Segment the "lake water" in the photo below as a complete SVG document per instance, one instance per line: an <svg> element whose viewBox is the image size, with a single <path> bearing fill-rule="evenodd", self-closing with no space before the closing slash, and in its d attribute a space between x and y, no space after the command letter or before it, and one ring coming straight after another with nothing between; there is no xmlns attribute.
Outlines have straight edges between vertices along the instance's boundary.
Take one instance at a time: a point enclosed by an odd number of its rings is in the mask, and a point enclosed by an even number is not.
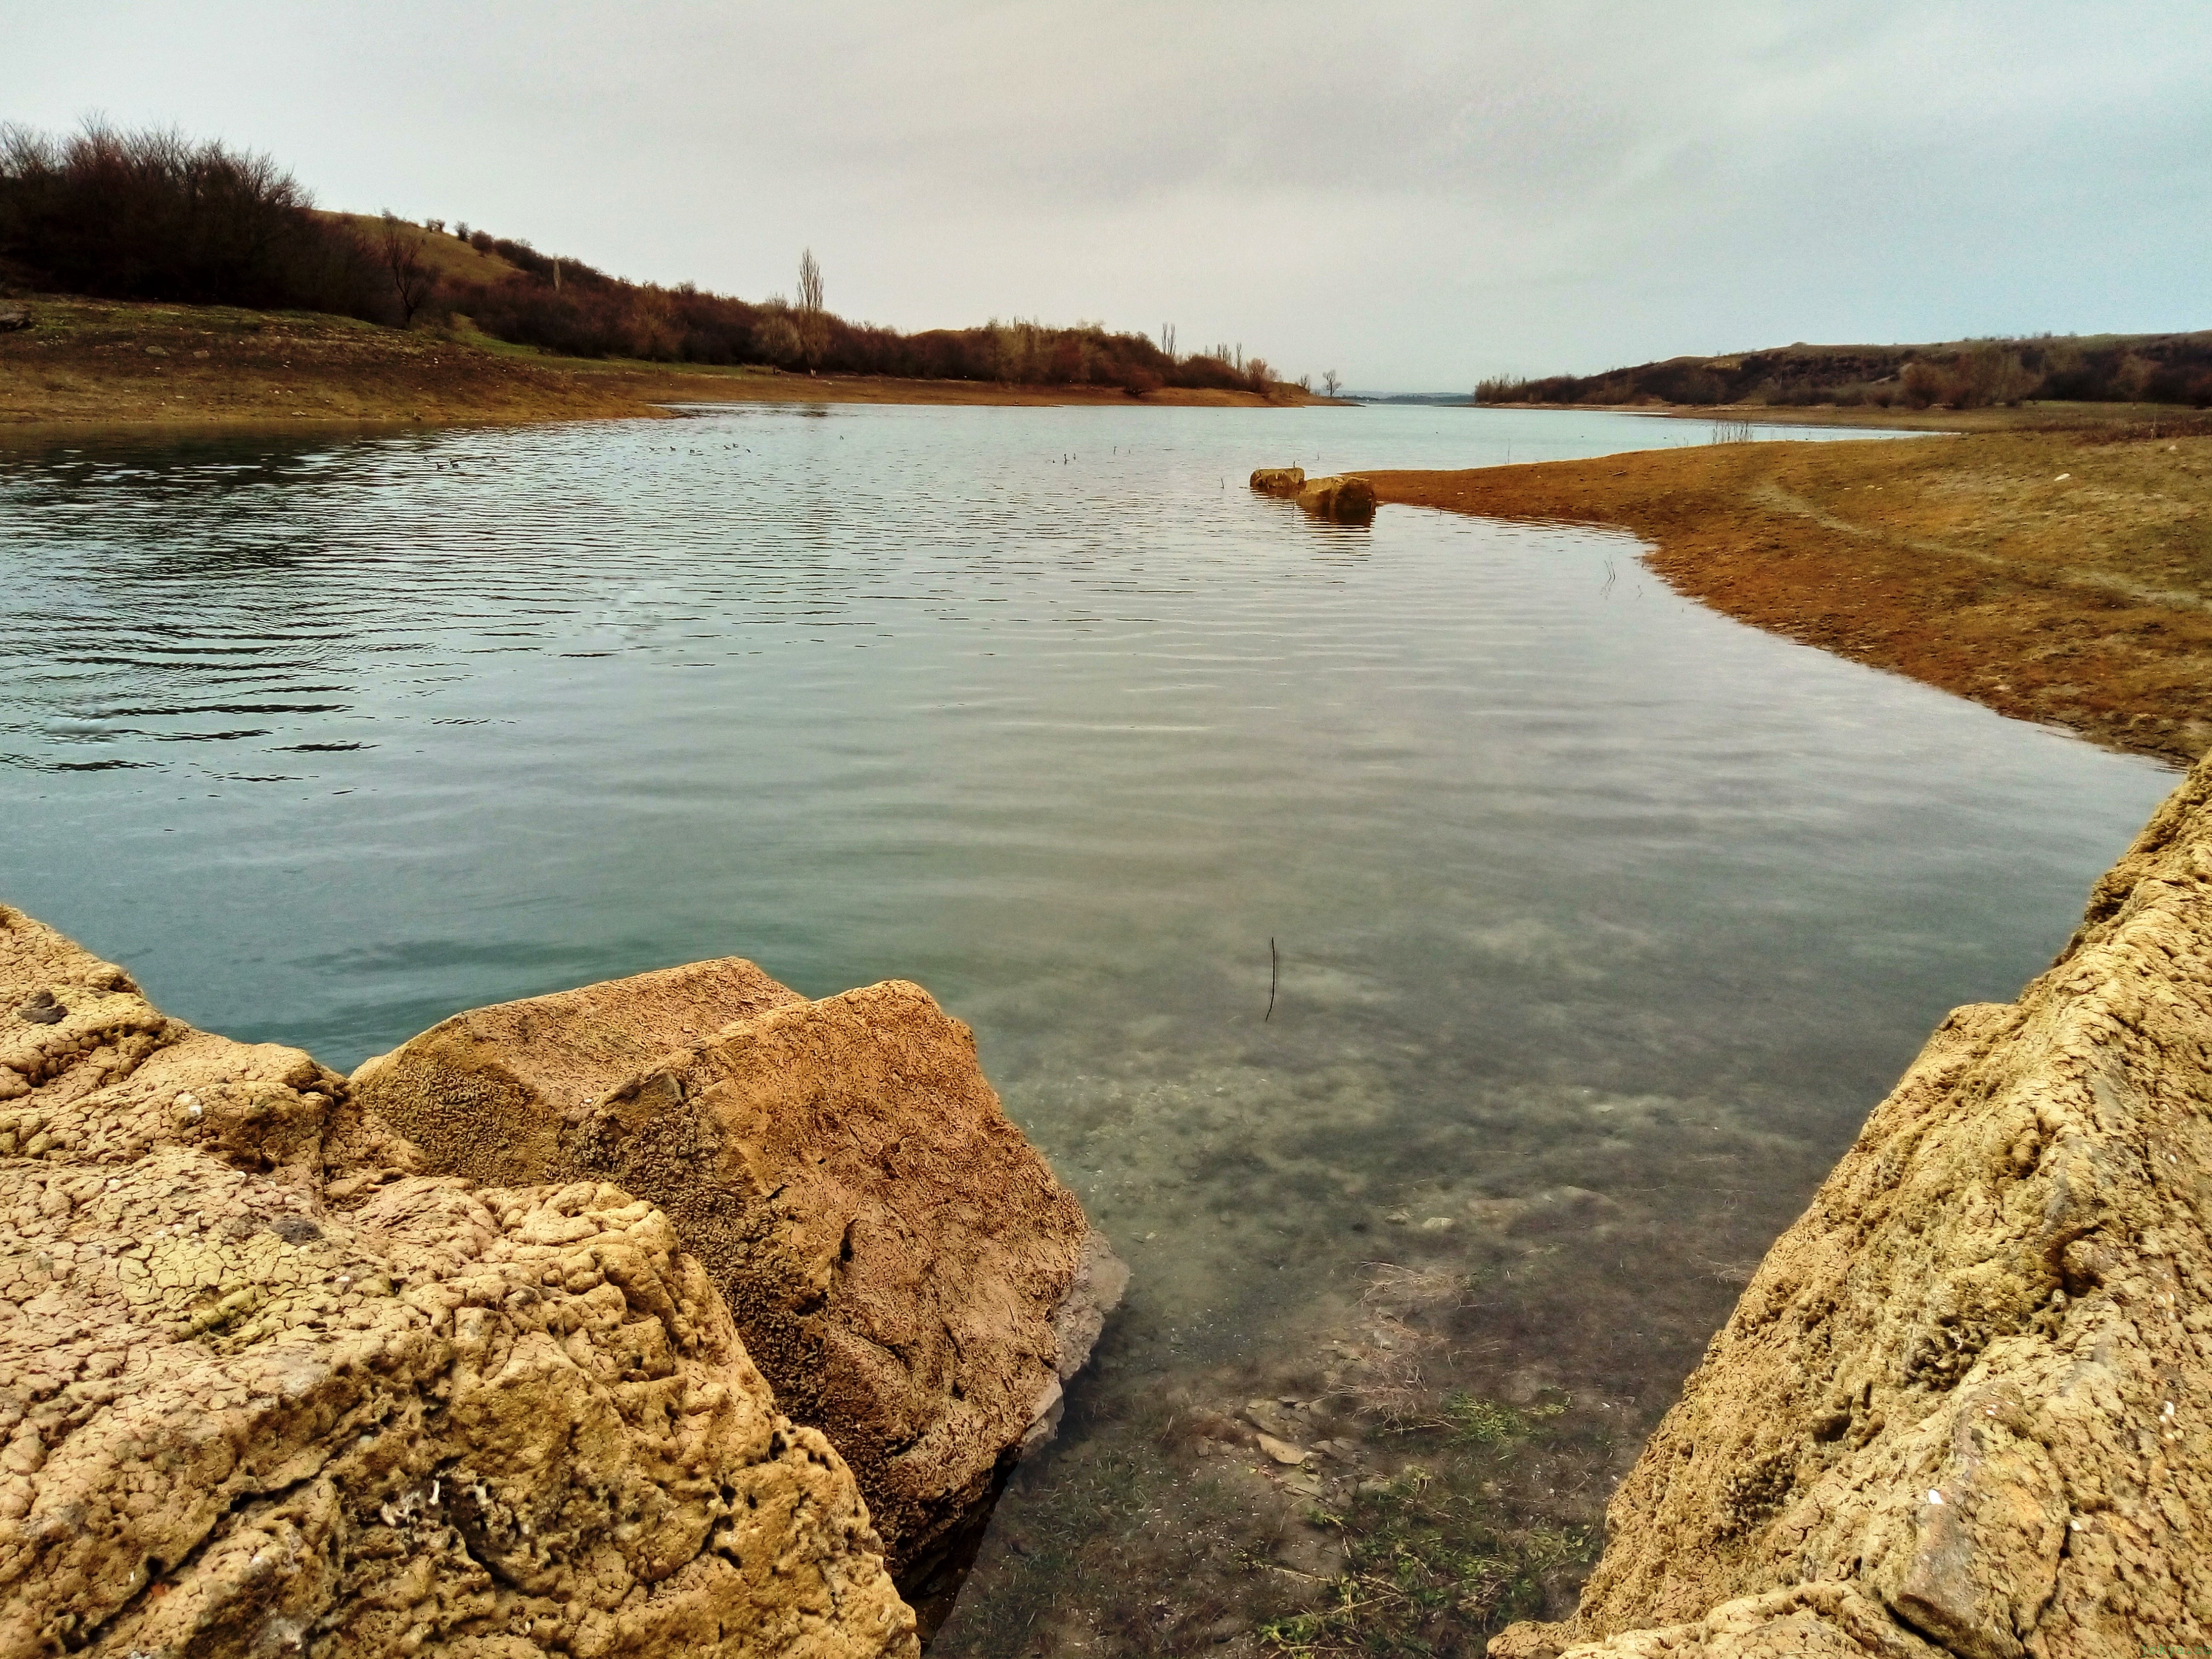
<svg viewBox="0 0 2212 1659"><path fill-rule="evenodd" d="M736 407L675 422L46 448L0 458L0 896L129 966L165 1010L240 1038L297 1042L343 1069L459 1009L697 957L739 953L811 995L908 976L971 1024L1006 1106L1132 1262L1135 1283L1058 1444L1018 1477L942 1649L1010 1653L1029 1643L1182 1650L1126 1609L1127 1563L1176 1581L1250 1554L1236 1529L1273 1487L1199 1486L1206 1458L1148 1417L1164 1400L1233 1410L1246 1389L1322 1391L1323 1356L1374 1314L1378 1273L1446 1273L1462 1290L1434 1374L1622 1426L1573 1485L1522 1470L1527 1512L1586 1522L1742 1282L1946 1008L2013 994L2066 938L2087 890L2174 781L2170 773L1754 631L1672 596L1621 535L1385 507L1370 529L1322 525L1243 487L1251 467L1465 466L1705 441L1705 426L1617 416L1389 408L1267 410ZM1114 1458L1146 1475L1097 1536L1066 1495Z"/></svg>

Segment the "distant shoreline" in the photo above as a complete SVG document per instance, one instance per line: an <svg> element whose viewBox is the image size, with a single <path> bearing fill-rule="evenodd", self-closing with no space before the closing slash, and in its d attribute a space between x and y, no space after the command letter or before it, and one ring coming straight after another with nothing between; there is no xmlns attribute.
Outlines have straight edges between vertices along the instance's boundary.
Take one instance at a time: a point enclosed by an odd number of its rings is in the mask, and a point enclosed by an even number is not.
<svg viewBox="0 0 2212 1659"><path fill-rule="evenodd" d="M690 403L851 403L1028 406L1108 405L1285 407L1332 401L1280 386L1273 397L1223 390L1164 387L1136 399L1117 386L1043 386L790 374L763 368L552 357L522 349L427 331L405 331L326 314L32 296L33 327L0 333L0 443L19 446L81 431L187 434L204 431L535 423L582 419L671 417L669 405Z"/></svg>
<svg viewBox="0 0 2212 1659"><path fill-rule="evenodd" d="M2197 410L2168 404L2046 402L1960 410L1940 407L1917 409L1870 405L1669 404L1646 403L1615 404L1516 403L1439 405L1496 413L1606 413L1717 423L1745 422L1759 426L1825 426L1938 433L2066 429L2165 423L2180 428L2200 419Z"/></svg>

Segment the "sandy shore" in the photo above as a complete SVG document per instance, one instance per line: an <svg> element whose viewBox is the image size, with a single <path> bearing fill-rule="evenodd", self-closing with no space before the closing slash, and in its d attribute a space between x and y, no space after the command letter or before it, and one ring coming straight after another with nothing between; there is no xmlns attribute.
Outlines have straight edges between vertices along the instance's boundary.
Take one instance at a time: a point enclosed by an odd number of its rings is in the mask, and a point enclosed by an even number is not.
<svg viewBox="0 0 2212 1659"><path fill-rule="evenodd" d="M1645 561L1677 589L1746 623L1966 696L2008 715L2062 726L2112 748L2191 763L2212 744L2212 434L2188 411L2164 410L2165 436L2118 425L2066 431L1993 430L1887 443L1743 442L1459 472L1367 472L1381 500L1517 520L1620 526L1653 544Z"/></svg>
<svg viewBox="0 0 2212 1659"><path fill-rule="evenodd" d="M0 441L35 441L48 429L492 423L667 416L666 404L759 401L1125 406L1132 400L1120 387L1046 386L781 373L770 370L560 358L428 331L406 332L327 315L42 297L29 302L35 326L0 335ZM1142 400L1155 404L1265 407L1270 401L1251 393L1164 388ZM1327 401L1290 392L1274 400L1280 404Z"/></svg>

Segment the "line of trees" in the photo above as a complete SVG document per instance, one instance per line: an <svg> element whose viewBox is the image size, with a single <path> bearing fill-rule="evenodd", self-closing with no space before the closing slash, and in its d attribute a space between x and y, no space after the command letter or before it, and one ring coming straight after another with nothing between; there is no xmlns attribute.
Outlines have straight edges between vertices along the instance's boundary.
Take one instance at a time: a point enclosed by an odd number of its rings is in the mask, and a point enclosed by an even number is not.
<svg viewBox="0 0 2212 1659"><path fill-rule="evenodd" d="M1143 334L1111 332L1097 324L1060 328L1018 320L910 334L838 317L825 307L823 270L810 248L801 258L796 304L778 296L758 304L696 289L629 283L578 260L541 254L528 243L459 225L449 234L512 269L495 281L466 281L439 271L452 261L426 258L426 239L448 235L442 220L416 227L387 213L361 233L338 216L316 213L307 191L270 158L163 131L126 132L97 121L58 139L16 125L0 127L0 283L118 298L329 312L400 326L465 319L492 337L563 355L969 380L1121 387L1139 397L1165 386L1270 392L1274 371L1237 349L1178 356L1170 327L1159 345Z"/></svg>
<svg viewBox="0 0 2212 1659"><path fill-rule="evenodd" d="M307 193L269 157L191 141L173 131L126 132L94 120L60 140L15 125L0 126L0 274L20 284L115 298L317 310L386 321L402 320L373 252L314 213Z"/></svg>
<svg viewBox="0 0 2212 1659"><path fill-rule="evenodd" d="M1970 408L2033 401L2144 402L2212 406L2212 332L2147 336L1982 339L1931 345L1835 348L1798 346L1728 358L1680 358L1585 376L1498 377L1480 381L1474 393L1480 404L1691 404L1846 405Z"/></svg>
<svg viewBox="0 0 2212 1659"><path fill-rule="evenodd" d="M1109 331L1097 323L1061 328L1023 319L911 333L844 319L826 309L822 270L810 250L802 256L796 302L775 295L758 303L709 293L687 283L672 288L629 283L571 258L558 261L564 283L553 286L554 262L525 242L498 238L478 228L468 239L474 246L516 267L518 275L495 283L449 285L439 295L443 304L495 337L562 355L723 365L765 364L785 369L1037 385L1091 385L1119 387L1140 396L1165 386L1269 392L1275 371L1261 358L1228 361L1215 353L1176 357L1141 333Z"/></svg>

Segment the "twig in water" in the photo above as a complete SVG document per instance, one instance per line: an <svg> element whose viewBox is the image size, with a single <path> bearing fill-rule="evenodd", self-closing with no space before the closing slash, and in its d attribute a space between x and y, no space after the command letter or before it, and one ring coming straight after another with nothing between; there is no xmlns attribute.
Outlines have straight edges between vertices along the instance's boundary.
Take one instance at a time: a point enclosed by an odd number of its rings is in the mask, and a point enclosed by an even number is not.
<svg viewBox="0 0 2212 1659"><path fill-rule="evenodd" d="M1271 1023L1273 1008L1275 1005L1279 963L1275 939L1270 936L1271 972L1270 998L1266 1014L1263 1018L1263 1023Z"/></svg>

